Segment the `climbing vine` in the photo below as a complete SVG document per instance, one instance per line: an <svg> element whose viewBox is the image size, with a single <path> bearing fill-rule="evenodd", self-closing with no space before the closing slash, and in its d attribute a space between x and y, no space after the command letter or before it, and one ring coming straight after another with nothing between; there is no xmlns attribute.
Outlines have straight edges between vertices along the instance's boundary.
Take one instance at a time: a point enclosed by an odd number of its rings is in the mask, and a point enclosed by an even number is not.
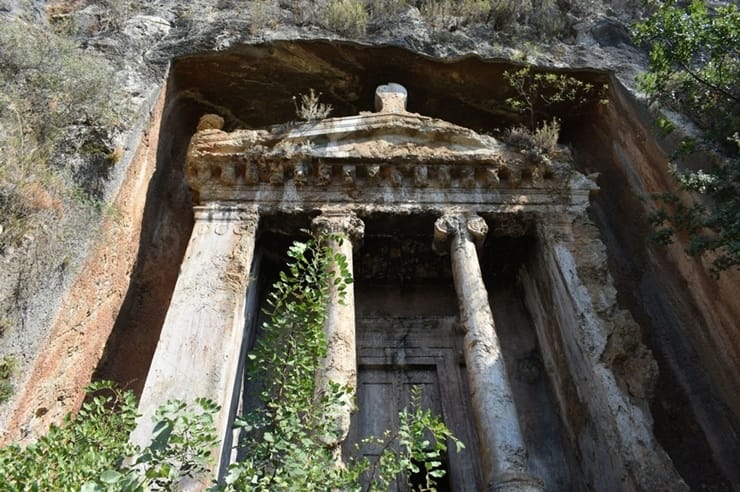
<svg viewBox="0 0 740 492"><path fill-rule="evenodd" d="M435 490L436 479L444 475L440 456L446 451L447 439L462 447L438 417L421 408L420 390L416 390L411 407L400 412L400 430L365 440L380 445L383 451L377 461L360 458L351 460L347 466L337 466L336 450L326 444L336 441L338 431L332 416L347 411L349 388L331 383L320 392L316 386L316 376L328 348L323 330L329 285L335 286L342 299L352 279L346 258L328 245L334 242L342 242L341 237L326 236L292 244L288 252L290 260L268 298L267 320L260 339L250 356L249 385L261 388L258 403L238 424L245 435L239 446L247 452L243 459L231 465L226 480L226 490L387 490L390 483L405 475L424 473L426 490Z"/></svg>

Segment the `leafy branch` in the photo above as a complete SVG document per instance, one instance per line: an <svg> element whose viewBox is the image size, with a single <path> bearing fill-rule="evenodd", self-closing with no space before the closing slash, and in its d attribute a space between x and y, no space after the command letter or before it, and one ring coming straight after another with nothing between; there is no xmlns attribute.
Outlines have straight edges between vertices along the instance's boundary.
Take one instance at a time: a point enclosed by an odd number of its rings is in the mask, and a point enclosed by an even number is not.
<svg viewBox="0 0 740 492"><path fill-rule="evenodd" d="M333 416L351 410L351 389L332 382L325 388L317 388L317 375L327 350L323 326L326 319L326 306L330 286L334 287L342 300L352 279L347 259L331 247L343 241L342 236L330 235L316 237L292 245L288 252L289 262L268 296L267 319L256 347L250 352L249 388L259 388L259 404L237 423L244 433L239 447L247 452L244 459L231 465L226 480L226 490L359 490L362 476L372 469L366 490L386 490L388 483L404 473L417 473L423 465L428 489L432 491L435 479L444 474L439 458L449 439L462 447L438 417L420 407L420 389L414 390L412 409L399 413L400 425L398 433L385 432L383 439L385 452L373 463L366 459L351 460L345 468L337 466L335 450L325 443L335 442L336 427Z"/></svg>
<svg viewBox="0 0 740 492"><path fill-rule="evenodd" d="M529 131L535 131L538 123L548 118L548 110L558 104L566 104L572 109L596 101L606 103L605 95L608 87L604 84L596 85L581 80L570 75L547 72L533 72L531 64L514 71L506 71L502 74L505 80L514 91L515 95L506 99L506 103L511 109L527 115Z"/></svg>
<svg viewBox="0 0 740 492"><path fill-rule="evenodd" d="M712 254L710 273L717 276L723 271L740 265L740 139L737 132L740 121L740 10L733 4L710 9L704 1L694 0L688 5L680 5L674 0L668 0L658 5L654 14L644 22L635 25L633 31L636 41L649 44L649 71L637 78L640 87L663 107L688 115L704 133L702 140L684 139L673 156L669 171L682 191L689 192L682 200L674 192L654 194L658 208L649 218L655 229L655 239L663 244L673 242L676 233L684 233L688 239L687 253L693 256ZM701 146L716 150L719 160L713 167L693 172L679 171L677 163ZM671 132L675 126L659 118L660 127Z"/></svg>
<svg viewBox="0 0 740 492"><path fill-rule="evenodd" d="M422 386L413 386L410 407L402 410L399 414L399 430L392 434L388 429L382 438L370 437L363 440L362 445L379 445L381 450L378 458L371 464L365 459L353 464L364 472L369 471L368 482L363 490L367 492L381 492L389 489L393 481L402 474L417 474L423 471L425 482L421 490L428 491L436 490L436 479L444 477L446 473L442 466L442 457L447 451L447 440L454 442L457 453L464 449L464 444L458 440L437 416L433 415L429 409L423 409L421 404Z"/></svg>

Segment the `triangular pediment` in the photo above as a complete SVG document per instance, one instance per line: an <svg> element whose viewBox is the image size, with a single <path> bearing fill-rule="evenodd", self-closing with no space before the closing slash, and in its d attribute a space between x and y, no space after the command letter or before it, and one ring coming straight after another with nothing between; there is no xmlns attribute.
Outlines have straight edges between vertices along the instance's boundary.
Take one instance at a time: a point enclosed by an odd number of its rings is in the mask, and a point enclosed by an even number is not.
<svg viewBox="0 0 740 492"><path fill-rule="evenodd" d="M367 113L350 117L332 118L313 123L300 124L286 132L276 131L277 143L290 142L298 146L306 144L305 155L326 159L380 160L395 159L420 162L452 162L461 161L498 162L508 154L510 159L516 156L504 145L491 136L479 134L469 129L440 120L410 113Z"/></svg>
<svg viewBox="0 0 740 492"><path fill-rule="evenodd" d="M493 195L482 200L500 201L511 195L526 203L549 200L545 195L558 190L573 190L571 162L566 151L557 159L509 145L495 138L449 122L408 112L396 105L387 110L299 123L288 123L262 129L223 131L221 118L214 115L204 115L187 152L186 177L198 200L269 200L282 203L289 194L292 204L304 201L364 201L375 204L382 195L387 202L390 193L400 201L419 203L443 200L454 202L467 199L463 195L487 193Z"/></svg>

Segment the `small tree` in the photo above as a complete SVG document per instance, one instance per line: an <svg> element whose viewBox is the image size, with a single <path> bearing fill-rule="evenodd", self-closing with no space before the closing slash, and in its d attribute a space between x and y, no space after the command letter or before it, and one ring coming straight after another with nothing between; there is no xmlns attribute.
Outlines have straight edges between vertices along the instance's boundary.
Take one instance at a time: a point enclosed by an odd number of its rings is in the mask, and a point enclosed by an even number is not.
<svg viewBox="0 0 740 492"><path fill-rule="evenodd" d="M547 72L534 72L531 65L526 65L515 71L505 71L503 75L505 80L514 91L515 95L506 99L507 105L518 112L526 115L528 128L532 131L536 129L539 123L548 119L550 110L555 106L561 104L567 104L571 110L589 103L597 101L603 103L607 102L604 98L607 88L606 84L596 85L581 80L570 75Z"/></svg>
<svg viewBox="0 0 740 492"><path fill-rule="evenodd" d="M512 109L526 116L526 126L521 125L511 128L506 137L513 145L531 146L546 154L556 147L560 129L560 119L549 116L556 105L567 105L570 111L597 101L604 104L609 101L604 97L608 87L604 84L596 85L581 80L570 75L547 72L534 72L531 65L526 65L517 70L504 72L503 77L516 94L506 99L506 104Z"/></svg>

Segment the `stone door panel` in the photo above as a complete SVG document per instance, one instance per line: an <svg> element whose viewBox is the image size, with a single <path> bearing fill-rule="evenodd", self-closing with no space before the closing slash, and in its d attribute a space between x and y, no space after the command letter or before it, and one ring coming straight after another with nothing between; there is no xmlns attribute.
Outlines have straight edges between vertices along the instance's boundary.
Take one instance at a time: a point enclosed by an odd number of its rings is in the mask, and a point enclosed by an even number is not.
<svg viewBox="0 0 740 492"><path fill-rule="evenodd" d="M469 491L480 491L481 475L478 454L478 444L467 394L465 368L459 353L459 335L455 316L438 318L358 319L358 386L357 395L358 411L354 414L348 442L352 446L369 436L381 437L387 429L394 434L398 429L400 411L411 406L412 390L417 385L421 390L421 407L441 417L445 423L466 446L457 454L452 443L448 443L449 451L444 460L448 474L438 485L438 490ZM381 445L360 445L360 454L373 460L381 451ZM413 484L417 477L403 477L392 489L400 492L408 490L407 479ZM344 448L351 454L352 449Z"/></svg>

